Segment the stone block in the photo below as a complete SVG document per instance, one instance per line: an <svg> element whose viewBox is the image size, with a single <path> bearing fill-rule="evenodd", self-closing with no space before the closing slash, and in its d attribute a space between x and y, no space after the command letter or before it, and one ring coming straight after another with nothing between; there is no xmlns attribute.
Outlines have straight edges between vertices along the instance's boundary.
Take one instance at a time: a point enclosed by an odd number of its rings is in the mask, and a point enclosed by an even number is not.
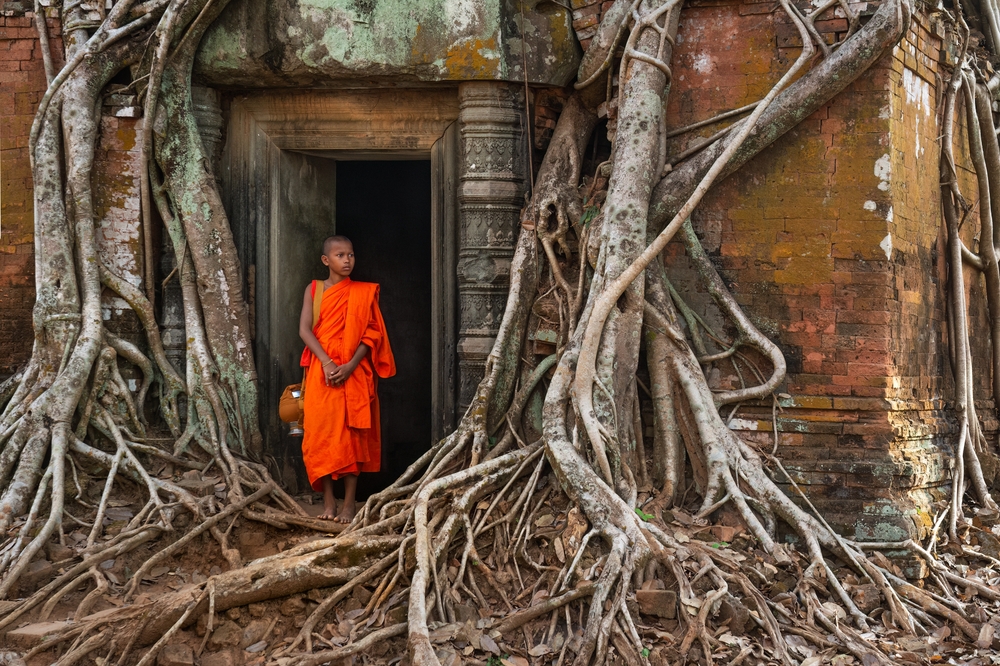
<svg viewBox="0 0 1000 666"><path fill-rule="evenodd" d="M193 666L194 662L194 655L191 647L182 643L177 644L169 644L163 647L157 656L157 666Z"/></svg>
<svg viewBox="0 0 1000 666"><path fill-rule="evenodd" d="M287 616L292 616L300 614L305 611L305 603L300 595L297 595L289 598L281 604L280 609L281 614Z"/></svg>
<svg viewBox="0 0 1000 666"><path fill-rule="evenodd" d="M735 636L741 636L745 633L750 617L748 609L743 605L741 601L732 595L727 594L723 599L720 605L719 612L719 619L720 623L729 622L729 632Z"/></svg>
<svg viewBox="0 0 1000 666"><path fill-rule="evenodd" d="M244 648L256 643L262 639L266 638L265 633L270 625L270 621L263 619L254 619L244 628L241 641L240 646Z"/></svg>
<svg viewBox="0 0 1000 666"><path fill-rule="evenodd" d="M3 642L9 647L29 649L38 645L54 634L67 628L71 623L64 621L57 621L32 624L8 631Z"/></svg>
<svg viewBox="0 0 1000 666"><path fill-rule="evenodd" d="M646 615L668 619L676 618L677 604L676 592L671 590L640 590L636 592L636 600L639 606L640 612Z"/></svg>
<svg viewBox="0 0 1000 666"><path fill-rule="evenodd" d="M217 627L213 632L208 642L209 649L216 650L238 646L241 642L243 638L243 630L234 622L227 620Z"/></svg>
<svg viewBox="0 0 1000 666"><path fill-rule="evenodd" d="M241 666L245 663L243 652L234 648L230 648L221 651L205 654L201 659L201 666Z"/></svg>

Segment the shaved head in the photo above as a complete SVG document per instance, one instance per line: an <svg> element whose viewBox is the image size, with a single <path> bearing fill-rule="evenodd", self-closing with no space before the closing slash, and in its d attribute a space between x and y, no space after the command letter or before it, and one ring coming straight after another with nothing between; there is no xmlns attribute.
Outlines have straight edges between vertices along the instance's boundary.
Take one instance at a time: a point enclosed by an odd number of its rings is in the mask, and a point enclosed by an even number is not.
<svg viewBox="0 0 1000 666"><path fill-rule="evenodd" d="M323 255L328 254L332 246L337 243L344 243L349 244L353 249L353 243L348 237L341 235L333 235L326 238L323 243Z"/></svg>

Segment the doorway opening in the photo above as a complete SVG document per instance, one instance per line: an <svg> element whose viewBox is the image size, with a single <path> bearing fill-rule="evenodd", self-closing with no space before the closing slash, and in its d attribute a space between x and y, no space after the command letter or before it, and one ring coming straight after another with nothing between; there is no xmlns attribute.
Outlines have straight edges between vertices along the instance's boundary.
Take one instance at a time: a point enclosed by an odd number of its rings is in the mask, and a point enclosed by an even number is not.
<svg viewBox="0 0 1000 666"><path fill-rule="evenodd" d="M296 494L307 489L299 438L292 438L277 416L278 399L285 386L301 381L298 321L307 282L326 276L319 260L323 238L338 232L353 238L358 252L357 279L380 281L382 304L397 360L398 375L380 386L383 408L383 472L363 482L366 493L390 482L413 459L455 428L458 388L458 192L462 159L457 88L444 87L418 90L367 89L262 93L231 96L226 140L217 175L241 263L250 316L260 398L259 416L265 459L286 490Z"/></svg>
<svg viewBox="0 0 1000 666"><path fill-rule="evenodd" d="M299 358L304 346L297 333L303 285L329 275L320 260L323 239L336 233L352 239L357 262L351 279L380 283L380 303L397 366L397 375L379 382L378 390L381 406L382 454L381 472L360 475L358 489L361 498L386 487L430 446L432 433L432 196L432 173L430 160L343 160L319 154L280 151L280 198L272 226L272 286L277 296L271 303L270 336L258 336L259 350L272 356L279 387L301 380ZM309 489L301 454L301 438L289 436L287 427L273 422L270 439L279 445L269 447L280 461L282 482L292 492ZM269 351L260 343L269 338Z"/></svg>
<svg viewBox="0 0 1000 666"><path fill-rule="evenodd" d="M378 389L382 418L382 464L380 473L360 475L358 490L362 497L387 486L430 447L432 414L431 385L432 362L431 167L429 160L409 161L338 161L336 204L336 232L350 238L354 244L356 263L352 279L380 283L380 304L397 367L396 377L379 381Z"/></svg>

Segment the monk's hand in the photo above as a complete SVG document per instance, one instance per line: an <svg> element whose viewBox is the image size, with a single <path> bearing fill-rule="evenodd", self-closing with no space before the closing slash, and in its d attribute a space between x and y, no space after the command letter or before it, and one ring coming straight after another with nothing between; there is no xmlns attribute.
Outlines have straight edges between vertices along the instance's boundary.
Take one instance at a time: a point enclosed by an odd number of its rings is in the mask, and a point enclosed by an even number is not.
<svg viewBox="0 0 1000 666"><path fill-rule="evenodd" d="M332 360L323 366L324 375L324 383L329 387L336 385L333 379L335 373L339 368Z"/></svg>
<svg viewBox="0 0 1000 666"><path fill-rule="evenodd" d="M356 368L356 364L349 362L348 363L338 366L330 373L330 384L335 386L344 383L354 370Z"/></svg>

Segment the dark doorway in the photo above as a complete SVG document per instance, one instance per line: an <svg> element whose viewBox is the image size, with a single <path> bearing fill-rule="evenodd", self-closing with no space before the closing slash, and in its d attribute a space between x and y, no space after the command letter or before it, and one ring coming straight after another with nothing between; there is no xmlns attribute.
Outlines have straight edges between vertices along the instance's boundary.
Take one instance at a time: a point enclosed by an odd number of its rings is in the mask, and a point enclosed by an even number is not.
<svg viewBox="0 0 1000 666"><path fill-rule="evenodd" d="M338 161L336 195L336 232L352 239L357 257L353 279L380 283L380 303L397 366L397 376L379 382L382 434L382 471L376 474L361 474L358 493L363 497L386 486L394 480L430 446L432 411L431 386L432 366L431 161Z"/></svg>

